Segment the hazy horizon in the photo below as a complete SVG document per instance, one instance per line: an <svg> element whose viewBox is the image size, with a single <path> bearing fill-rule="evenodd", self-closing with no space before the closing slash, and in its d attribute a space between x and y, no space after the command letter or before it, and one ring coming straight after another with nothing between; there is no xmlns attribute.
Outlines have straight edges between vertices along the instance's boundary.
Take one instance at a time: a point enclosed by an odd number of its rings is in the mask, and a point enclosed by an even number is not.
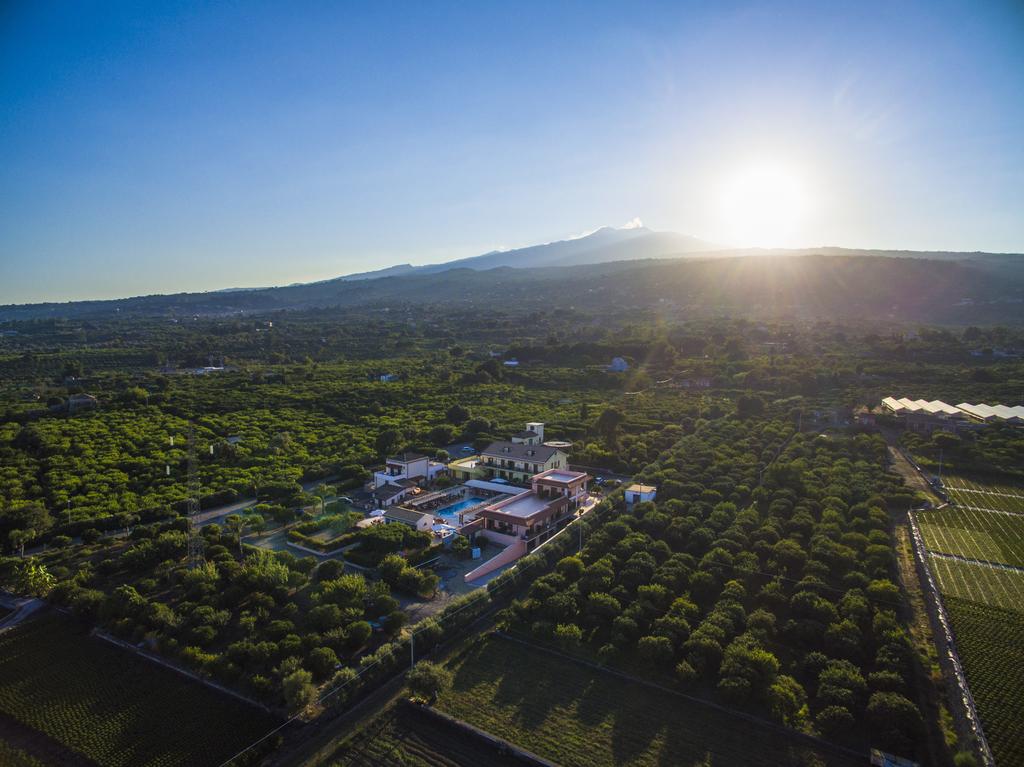
<svg viewBox="0 0 1024 767"><path fill-rule="evenodd" d="M0 304L75 300L308 282L405 263L429 264L552 241L638 217L651 229L674 231L725 245L1005 252L1024 251L1024 149L1018 131L1024 119L1024 7L1008 2L969 8L953 4L871 3L838 11L807 2L743 4L558 5L318 8L268 4L259 8L84 4L59 9L32 3L0 11L0 94L7 118L0 121Z"/></svg>

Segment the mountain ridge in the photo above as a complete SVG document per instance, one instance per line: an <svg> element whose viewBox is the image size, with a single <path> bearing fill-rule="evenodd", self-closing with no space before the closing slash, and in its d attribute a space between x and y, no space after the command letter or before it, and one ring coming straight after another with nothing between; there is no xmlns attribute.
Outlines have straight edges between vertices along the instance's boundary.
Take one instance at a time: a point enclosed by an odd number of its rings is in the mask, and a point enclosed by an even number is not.
<svg viewBox="0 0 1024 767"><path fill-rule="evenodd" d="M0 321L59 317L78 318L114 313L171 316L253 314L259 312L320 307L370 305L381 301L417 304L446 300L473 304L476 295L500 299L504 293L492 289L492 283L512 289L529 282L541 293L568 274L581 284L611 274L640 281L649 270L662 267L662 278L670 282L690 264L725 263L719 267L695 267L688 272L695 275L717 269L727 281L735 268L750 273L766 263L789 264L797 259L877 260L876 268L864 267L863 274L882 271L882 261L926 262L934 265L966 264L964 274L972 285L987 287L957 298L982 301L990 297L1024 300L1015 290L1024 280L1024 258L1018 254L945 251L865 250L828 246L798 249L720 248L696 238L674 232L653 231L639 224L620 228L604 227L578 237L423 266L403 264L311 282L256 288L231 288L215 291L160 294L122 298L0 306ZM907 265L902 271L920 284L907 286L908 291L925 289L939 278ZM952 300L950 284L942 286L943 300ZM630 285L616 287L618 295L630 294ZM830 268L814 260L816 271L829 272ZM722 290L736 292L740 287L725 285ZM772 280L770 270L761 279ZM600 283L594 290L607 290Z"/></svg>

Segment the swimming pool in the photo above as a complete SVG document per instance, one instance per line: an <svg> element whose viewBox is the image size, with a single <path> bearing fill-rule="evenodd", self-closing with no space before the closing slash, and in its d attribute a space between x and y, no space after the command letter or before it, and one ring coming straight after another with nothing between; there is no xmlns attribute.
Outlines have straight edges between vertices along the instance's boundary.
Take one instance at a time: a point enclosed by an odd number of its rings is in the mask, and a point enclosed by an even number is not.
<svg viewBox="0 0 1024 767"><path fill-rule="evenodd" d="M457 518L459 512L468 508L482 503L486 499L476 498L469 498L460 500L450 505L431 512L434 516L438 516L444 518Z"/></svg>

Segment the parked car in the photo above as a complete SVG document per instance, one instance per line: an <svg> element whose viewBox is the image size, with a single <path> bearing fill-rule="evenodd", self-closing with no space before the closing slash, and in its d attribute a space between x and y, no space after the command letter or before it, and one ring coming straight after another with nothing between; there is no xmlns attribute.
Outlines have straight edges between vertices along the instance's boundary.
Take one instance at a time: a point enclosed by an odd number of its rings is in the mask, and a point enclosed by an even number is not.
<svg viewBox="0 0 1024 767"><path fill-rule="evenodd" d="M464 446L460 448L461 452L467 453L471 453L474 452L473 447L469 445L464 445Z"/></svg>

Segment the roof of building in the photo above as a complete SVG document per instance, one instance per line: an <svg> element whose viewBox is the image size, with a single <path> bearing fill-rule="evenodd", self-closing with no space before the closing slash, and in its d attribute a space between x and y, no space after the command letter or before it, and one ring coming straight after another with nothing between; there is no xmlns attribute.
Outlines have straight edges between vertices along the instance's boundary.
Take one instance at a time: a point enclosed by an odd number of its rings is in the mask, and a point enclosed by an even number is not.
<svg viewBox="0 0 1024 767"><path fill-rule="evenodd" d="M656 492L656 486L635 483L626 488L626 492L643 493L647 493Z"/></svg>
<svg viewBox="0 0 1024 767"><path fill-rule="evenodd" d="M532 481L547 482L558 484L568 484L588 478L588 473L561 469L550 469L532 477Z"/></svg>
<svg viewBox="0 0 1024 767"><path fill-rule="evenodd" d="M954 406L939 400L928 401L903 398L886 397L881 401L885 407L897 414L919 414L960 418L966 416L984 421L1001 420L1024 421L1024 406L1013 406L961 403Z"/></svg>
<svg viewBox="0 0 1024 767"><path fill-rule="evenodd" d="M511 435L512 438L517 439L524 439L535 438L539 436L536 432L529 430L524 430Z"/></svg>
<svg viewBox="0 0 1024 767"><path fill-rule="evenodd" d="M401 487L406 488L410 488L417 487L417 483L416 480L409 478L403 478L398 480L393 483Z"/></svg>
<svg viewBox="0 0 1024 767"><path fill-rule="evenodd" d="M527 491L488 506L479 514L499 514L516 518L520 520L527 520L544 512L553 502L549 499L545 499L538 496L531 491Z"/></svg>
<svg viewBox="0 0 1024 767"><path fill-rule="evenodd" d="M543 445L532 445L507 441L497 441L492 443L480 453L481 455L541 462L545 462L561 450Z"/></svg>
<svg viewBox="0 0 1024 767"><path fill-rule="evenodd" d="M408 463L418 461L428 458L428 456L414 452L406 452L388 458L387 462Z"/></svg>
<svg viewBox="0 0 1024 767"><path fill-rule="evenodd" d="M394 484L386 484L372 491L373 497L379 500L387 500L407 491L407 488Z"/></svg>
<svg viewBox="0 0 1024 767"><path fill-rule="evenodd" d="M413 525L418 524L424 517L428 517L432 518L432 515L410 509L408 509L400 507L393 507L387 510L384 515L385 518L407 523Z"/></svg>

